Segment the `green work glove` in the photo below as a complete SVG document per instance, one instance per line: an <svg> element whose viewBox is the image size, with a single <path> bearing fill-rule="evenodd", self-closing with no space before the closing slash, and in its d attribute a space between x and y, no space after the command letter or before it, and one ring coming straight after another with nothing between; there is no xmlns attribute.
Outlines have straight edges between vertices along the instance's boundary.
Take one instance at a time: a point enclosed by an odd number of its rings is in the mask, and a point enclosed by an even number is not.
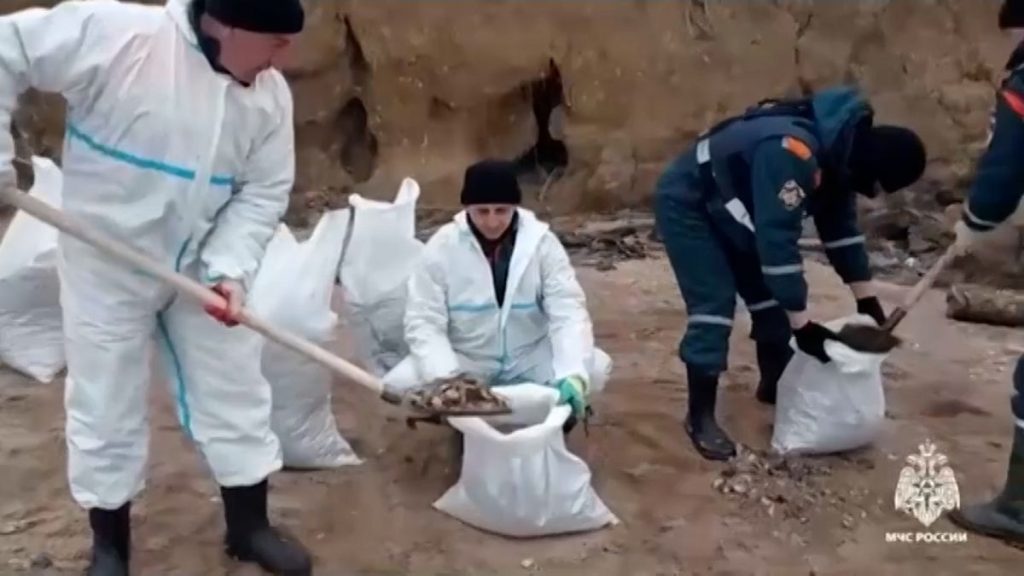
<svg viewBox="0 0 1024 576"><path fill-rule="evenodd" d="M577 419L581 420L585 418L587 406L587 384L586 380L579 376L571 376L557 380L556 387L558 388L560 395L558 403L563 404L568 403L572 408Z"/></svg>

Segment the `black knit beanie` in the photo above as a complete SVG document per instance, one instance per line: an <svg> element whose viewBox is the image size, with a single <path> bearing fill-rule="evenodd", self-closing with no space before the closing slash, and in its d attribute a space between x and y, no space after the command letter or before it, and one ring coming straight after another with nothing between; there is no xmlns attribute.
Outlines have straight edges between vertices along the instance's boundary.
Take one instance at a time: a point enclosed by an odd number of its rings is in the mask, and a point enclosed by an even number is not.
<svg viewBox="0 0 1024 576"><path fill-rule="evenodd" d="M897 126L878 125L872 131L877 179L882 188L888 193L892 193L911 185L921 177L926 167L927 157L925 146L917 134L912 130Z"/></svg>
<svg viewBox="0 0 1024 576"><path fill-rule="evenodd" d="M1000 29L1011 29L1024 28L1024 0L1004 0L998 15L998 24Z"/></svg>
<svg viewBox="0 0 1024 576"><path fill-rule="evenodd" d="M227 26L258 33L275 34L295 34L301 32L304 26L304 11L300 0L206 0L206 13Z"/></svg>
<svg viewBox="0 0 1024 576"><path fill-rule="evenodd" d="M927 154L924 144L915 132L904 127L887 125L877 125L865 130L859 134L854 143L850 161L851 174L855 190L870 197L876 182L886 193L893 193L914 183L923 175L927 161Z"/></svg>
<svg viewBox="0 0 1024 576"><path fill-rule="evenodd" d="M521 191L519 187L514 164L508 161L488 159L476 163L466 168L461 195L461 203L466 206L476 204L510 204L517 205L521 203Z"/></svg>

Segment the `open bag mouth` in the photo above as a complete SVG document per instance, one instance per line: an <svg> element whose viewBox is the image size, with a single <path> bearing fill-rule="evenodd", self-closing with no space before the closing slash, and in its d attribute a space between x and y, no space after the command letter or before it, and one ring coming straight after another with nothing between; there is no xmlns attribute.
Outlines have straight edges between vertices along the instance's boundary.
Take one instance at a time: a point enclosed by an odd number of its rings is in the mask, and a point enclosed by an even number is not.
<svg viewBox="0 0 1024 576"><path fill-rule="evenodd" d="M558 394L553 388L533 383L527 383L500 387L493 389L494 394L501 396L511 410L509 414L490 416L464 417L460 416L448 418L448 423L461 432L482 434L493 440L503 439L511 442L526 436L545 436L553 431L561 433L562 427L571 415L571 406L557 404Z"/></svg>
<svg viewBox="0 0 1024 576"><path fill-rule="evenodd" d="M824 343L825 349L832 362L840 372L845 374L873 372L878 370L881 364L888 356L891 351L878 353L860 351L852 348L841 342L829 340Z"/></svg>

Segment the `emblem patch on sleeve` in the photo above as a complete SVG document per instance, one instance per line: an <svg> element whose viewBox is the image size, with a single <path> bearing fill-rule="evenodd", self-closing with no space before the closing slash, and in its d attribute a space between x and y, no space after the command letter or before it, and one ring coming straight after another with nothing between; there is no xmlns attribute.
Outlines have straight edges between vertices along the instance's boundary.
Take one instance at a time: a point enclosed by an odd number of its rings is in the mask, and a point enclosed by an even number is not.
<svg viewBox="0 0 1024 576"><path fill-rule="evenodd" d="M779 192L778 197L781 201L787 210L792 210L799 206L805 197L805 191L799 186L795 180L788 180L783 185Z"/></svg>

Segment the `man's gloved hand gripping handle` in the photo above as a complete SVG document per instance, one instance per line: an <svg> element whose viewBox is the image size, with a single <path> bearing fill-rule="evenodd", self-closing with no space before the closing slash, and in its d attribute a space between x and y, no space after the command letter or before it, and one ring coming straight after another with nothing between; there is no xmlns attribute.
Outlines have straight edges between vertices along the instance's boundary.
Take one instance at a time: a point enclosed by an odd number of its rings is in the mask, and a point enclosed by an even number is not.
<svg viewBox="0 0 1024 576"><path fill-rule="evenodd" d="M857 299L857 312L871 317L880 326L884 324L886 320L886 316L878 298L873 296L866 297Z"/></svg>
<svg viewBox="0 0 1024 576"><path fill-rule="evenodd" d="M824 326L815 322L811 321L805 324L801 327L793 332L798 347L804 352L818 359L823 363L827 363L831 361L824 347L825 340L839 340L838 336L831 330Z"/></svg>
<svg viewBox="0 0 1024 576"><path fill-rule="evenodd" d="M800 350L816 358L823 363L827 363L831 360L825 351L824 344L826 340L840 340L835 332L820 324L810 320L805 311L788 313L793 335Z"/></svg>

